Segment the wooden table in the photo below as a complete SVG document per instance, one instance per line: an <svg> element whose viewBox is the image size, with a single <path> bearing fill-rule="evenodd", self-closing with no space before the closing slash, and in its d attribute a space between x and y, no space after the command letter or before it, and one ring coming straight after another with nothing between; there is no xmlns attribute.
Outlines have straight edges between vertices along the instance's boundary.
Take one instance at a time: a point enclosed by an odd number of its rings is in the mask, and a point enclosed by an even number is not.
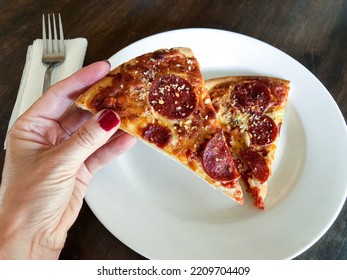
<svg viewBox="0 0 347 280"><path fill-rule="evenodd" d="M314 0L310 1L300 0L271 0L255 1L247 0L223 1L201 0L197 1L189 0L176 1L168 0L130 0L126 1L102 0L73 1L67 0L54 1L36 0L16 1L1 0L0 32L1 36L0 54L1 58L0 111L0 143L3 143L8 123L16 97L26 56L27 46L32 43L33 39L41 37L41 13L58 12L62 15L66 38L85 37L89 43L85 61L86 65L98 60L106 59L124 47L144 37L161 32L180 28L203 27L223 29L248 35L266 42L280 49L300 62L320 80L329 91L339 106L345 118L347 117L347 78L346 74L347 42L347 0ZM70 231L65 247L61 254L60 259L145 259L138 254L119 241L100 223L85 203L78 219ZM331 228L317 243L296 259L347 259L347 231L346 227L347 209L346 205ZM0 151L0 167L2 171L5 152Z"/></svg>

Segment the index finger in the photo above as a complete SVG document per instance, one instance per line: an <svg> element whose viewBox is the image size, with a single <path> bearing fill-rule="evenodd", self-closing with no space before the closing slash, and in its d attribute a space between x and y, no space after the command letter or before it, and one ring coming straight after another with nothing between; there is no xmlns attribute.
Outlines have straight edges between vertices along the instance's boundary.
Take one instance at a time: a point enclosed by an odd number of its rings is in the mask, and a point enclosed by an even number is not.
<svg viewBox="0 0 347 280"><path fill-rule="evenodd" d="M110 70L110 64L106 61L99 61L83 68L74 74L52 86L44 95L33 104L27 112L27 114L52 119L59 119L75 99L93 84L107 75Z"/></svg>

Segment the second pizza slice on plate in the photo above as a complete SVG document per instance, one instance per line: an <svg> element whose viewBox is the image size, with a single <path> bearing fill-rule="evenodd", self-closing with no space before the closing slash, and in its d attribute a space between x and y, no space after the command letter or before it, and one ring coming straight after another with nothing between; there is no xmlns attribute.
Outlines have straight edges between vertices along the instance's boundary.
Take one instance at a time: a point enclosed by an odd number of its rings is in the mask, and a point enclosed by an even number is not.
<svg viewBox="0 0 347 280"><path fill-rule="evenodd" d="M241 176L241 180L247 191L251 195L254 205L260 209L264 209L264 200L267 194L267 190L268 182L270 178L284 113L290 88L290 83L286 80L269 77L249 76L233 76L208 80L207 79L206 84L219 120L232 153L237 169Z"/></svg>
<svg viewBox="0 0 347 280"><path fill-rule="evenodd" d="M94 85L76 100L76 105L95 113L103 109L109 108L115 110L121 118L121 129L131 134L184 165L213 186L241 204L243 200L243 195L238 180L239 176L209 96L197 61L190 49L186 48L160 49L159 50L139 56L119 66L113 70L103 79Z"/></svg>

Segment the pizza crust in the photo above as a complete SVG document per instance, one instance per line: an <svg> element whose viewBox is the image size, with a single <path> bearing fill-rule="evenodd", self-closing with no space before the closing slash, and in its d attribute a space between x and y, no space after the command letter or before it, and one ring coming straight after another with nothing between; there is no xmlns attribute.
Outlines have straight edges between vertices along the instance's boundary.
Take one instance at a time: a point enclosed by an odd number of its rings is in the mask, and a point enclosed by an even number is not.
<svg viewBox="0 0 347 280"><path fill-rule="evenodd" d="M270 79L274 82L279 82L284 83L288 88L290 85L290 81L284 79L266 76L255 76L257 75L251 76L247 76L241 75L243 76L228 76L215 78L209 79L205 81L207 89L210 91L211 90L216 86L219 85L226 83L234 83L250 81L260 79Z"/></svg>
<svg viewBox="0 0 347 280"><path fill-rule="evenodd" d="M90 106L90 103L93 99L98 93L98 88L100 87L104 87L111 86L112 84L112 77L108 76L111 74L112 75L119 73L121 70L121 66L123 65L119 65L119 66L113 69L106 77L99 81L95 84L87 91L78 97L78 98L75 102L76 106L82 109L87 110L95 114L98 111L94 109L94 108ZM191 50L191 49L183 47L175 47L177 48L173 48L173 50L177 50L186 56L191 58L195 56ZM126 63L130 63L134 60L130 60L130 61ZM157 51L161 51L165 49L161 49Z"/></svg>

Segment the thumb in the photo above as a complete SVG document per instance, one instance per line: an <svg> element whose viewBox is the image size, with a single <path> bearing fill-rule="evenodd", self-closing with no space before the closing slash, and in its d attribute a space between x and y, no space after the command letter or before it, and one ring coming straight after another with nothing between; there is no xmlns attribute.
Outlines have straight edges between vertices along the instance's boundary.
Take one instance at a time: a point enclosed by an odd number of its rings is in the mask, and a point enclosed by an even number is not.
<svg viewBox="0 0 347 280"><path fill-rule="evenodd" d="M79 163L82 164L87 158L108 141L111 136L118 130L120 123L120 118L113 110L107 109L99 112L81 126L71 137L71 138L64 143L64 152L66 156L70 157L71 162Z"/></svg>

